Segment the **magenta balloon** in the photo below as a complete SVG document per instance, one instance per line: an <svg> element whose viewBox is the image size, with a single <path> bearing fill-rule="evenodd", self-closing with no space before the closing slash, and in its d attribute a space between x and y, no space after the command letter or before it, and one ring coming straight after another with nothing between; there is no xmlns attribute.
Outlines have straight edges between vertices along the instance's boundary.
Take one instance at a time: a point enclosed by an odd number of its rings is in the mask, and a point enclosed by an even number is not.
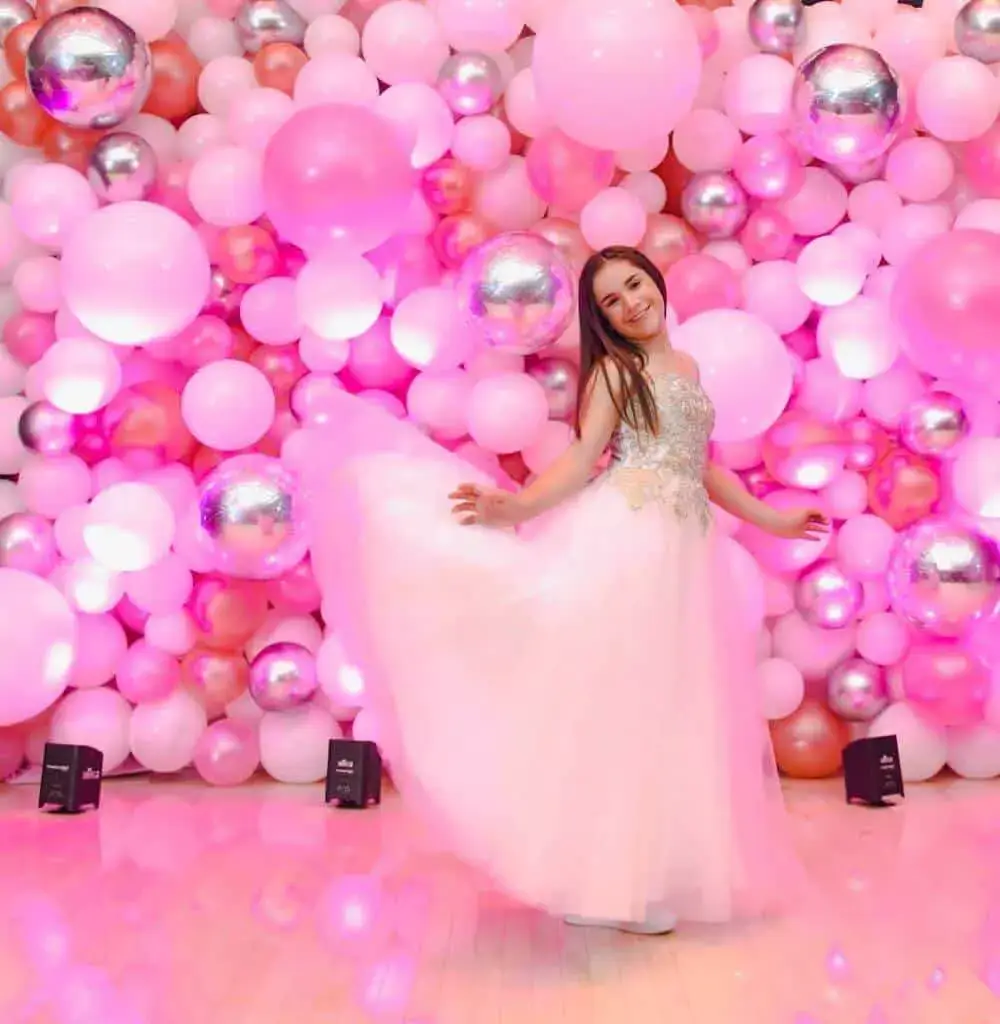
<svg viewBox="0 0 1000 1024"><path fill-rule="evenodd" d="M360 106L333 104L309 108L294 115L274 135L264 154L263 175L266 214L283 237L307 251L340 240L363 252L379 246L398 231L408 211L417 182L416 173L394 127L369 109Z"/></svg>
<svg viewBox="0 0 1000 1024"><path fill-rule="evenodd" d="M901 671L903 692L908 701L925 717L942 727L957 727L975 725L982 719L984 706L990 691L990 673L983 663L955 641L938 640L913 647L903 661Z"/></svg>
<svg viewBox="0 0 1000 1024"><path fill-rule="evenodd" d="M891 296L892 316L903 329L902 344L905 352L918 369L935 376L990 381L994 390L1000 388L1000 339L996 326L1000 319L1000 289L995 285L1000 276L1000 235L983 230L957 229L924 244L903 264Z"/></svg>
<svg viewBox="0 0 1000 1024"><path fill-rule="evenodd" d="M76 618L62 594L49 582L24 572L5 568L0 570L0 651L0 726L16 724L31 719L51 706L63 693L67 685L74 658L76 641Z"/></svg>

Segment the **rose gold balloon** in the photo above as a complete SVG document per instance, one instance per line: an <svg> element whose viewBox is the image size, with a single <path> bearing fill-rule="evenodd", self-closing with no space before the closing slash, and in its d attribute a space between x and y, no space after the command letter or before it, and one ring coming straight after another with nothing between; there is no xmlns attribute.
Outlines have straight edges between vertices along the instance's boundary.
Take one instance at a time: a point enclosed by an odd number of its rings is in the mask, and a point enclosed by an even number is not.
<svg viewBox="0 0 1000 1024"><path fill-rule="evenodd" d="M940 482L931 464L919 456L900 448L893 448L875 465L868 477L869 506L874 513L882 518L897 530L904 529L928 515L940 497Z"/></svg>
<svg viewBox="0 0 1000 1024"><path fill-rule="evenodd" d="M697 251L697 239L690 227L679 217L669 214L653 214L648 217L646 233L640 245L640 249L662 272L666 272L673 264Z"/></svg>
<svg viewBox="0 0 1000 1024"><path fill-rule="evenodd" d="M574 270L579 273L592 251L586 242L579 227L570 221L554 218L545 218L537 223L531 230L545 239L555 246Z"/></svg>
<svg viewBox="0 0 1000 1024"><path fill-rule="evenodd" d="M206 576L198 580L187 606L201 633L201 644L215 650L240 649L261 625L267 615L268 603L265 589L257 584L233 581L220 576Z"/></svg>
<svg viewBox="0 0 1000 1024"><path fill-rule="evenodd" d="M774 478L789 487L817 490L828 485L843 471L847 450L845 432L838 426L819 422L800 410L789 410L766 433L762 447L763 463Z"/></svg>
<svg viewBox="0 0 1000 1024"><path fill-rule="evenodd" d="M431 237L431 243L437 257L444 266L450 269L456 269L460 267L470 251L489 239L495 234L494 230L479 218L471 214L461 213L443 218L436 227Z"/></svg>
<svg viewBox="0 0 1000 1024"><path fill-rule="evenodd" d="M473 180L471 170L450 157L445 157L424 171L421 186L424 197L430 207L437 213L444 216L456 214L468 210L472 198Z"/></svg>
<svg viewBox="0 0 1000 1024"><path fill-rule="evenodd" d="M778 767L788 777L800 779L822 779L834 774L841 768L841 752L849 739L847 727L823 704L813 699L806 699L792 715L771 724L770 731Z"/></svg>
<svg viewBox="0 0 1000 1024"><path fill-rule="evenodd" d="M845 465L847 469L862 472L867 472L886 455L892 446L888 433L875 422L864 417L859 417L846 422L844 426L847 437L848 451Z"/></svg>
<svg viewBox="0 0 1000 1024"><path fill-rule="evenodd" d="M243 655L227 651L218 651L205 648L195 648L186 655L181 664L182 680L204 706L210 720L223 714L227 706L239 697L247 688L249 676L249 666Z"/></svg>

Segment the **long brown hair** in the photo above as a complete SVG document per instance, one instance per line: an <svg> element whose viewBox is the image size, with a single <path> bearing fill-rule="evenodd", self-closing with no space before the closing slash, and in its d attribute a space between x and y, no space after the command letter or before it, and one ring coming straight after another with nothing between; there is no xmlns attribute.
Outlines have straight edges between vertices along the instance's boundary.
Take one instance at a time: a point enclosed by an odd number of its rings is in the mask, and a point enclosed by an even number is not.
<svg viewBox="0 0 1000 1024"><path fill-rule="evenodd" d="M578 290L581 348L580 378L577 402L576 430L579 437L582 413L590 392L595 374L600 373L607 385L620 419L635 430L644 429L654 434L658 428L658 415L654 392L645 371L648 358L643 346L621 335L611 327L595 296L594 281L597 272L606 264L613 261L624 261L644 272L652 279L666 304L666 287L663 275L647 256L632 247L615 246L603 249L589 258L581 273ZM621 392L612 387L608 371L611 362L619 369L622 383Z"/></svg>

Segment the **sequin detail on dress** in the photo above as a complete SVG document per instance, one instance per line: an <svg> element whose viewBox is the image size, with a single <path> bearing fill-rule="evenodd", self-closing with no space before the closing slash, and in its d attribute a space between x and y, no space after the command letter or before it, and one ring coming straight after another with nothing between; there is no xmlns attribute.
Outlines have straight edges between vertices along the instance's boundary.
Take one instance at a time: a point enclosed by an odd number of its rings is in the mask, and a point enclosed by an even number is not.
<svg viewBox="0 0 1000 1024"><path fill-rule="evenodd" d="M659 431L655 435L622 422L613 441L613 458L608 477L619 487L633 509L639 510L654 501L671 510L679 520L697 518L705 532L712 522L712 513L704 482L709 440L714 424L714 409L706 393L696 381L680 374L662 374L651 378L659 415Z"/></svg>

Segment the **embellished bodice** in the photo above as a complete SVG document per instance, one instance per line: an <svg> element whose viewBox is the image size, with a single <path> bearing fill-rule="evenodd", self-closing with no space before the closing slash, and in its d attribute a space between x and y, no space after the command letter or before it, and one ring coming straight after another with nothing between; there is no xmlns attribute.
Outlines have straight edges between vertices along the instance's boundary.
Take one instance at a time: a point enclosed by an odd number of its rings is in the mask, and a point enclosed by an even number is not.
<svg viewBox="0 0 1000 1024"><path fill-rule="evenodd" d="M641 428L637 430L623 422L614 436L609 477L625 494L633 508L639 509L653 500L671 509L678 518L687 519L695 516L706 530L711 521L711 511L703 480L708 458L708 446L715 419L714 409L708 396L697 381L679 374L660 374L651 378L659 416L659 430L654 434Z"/></svg>

